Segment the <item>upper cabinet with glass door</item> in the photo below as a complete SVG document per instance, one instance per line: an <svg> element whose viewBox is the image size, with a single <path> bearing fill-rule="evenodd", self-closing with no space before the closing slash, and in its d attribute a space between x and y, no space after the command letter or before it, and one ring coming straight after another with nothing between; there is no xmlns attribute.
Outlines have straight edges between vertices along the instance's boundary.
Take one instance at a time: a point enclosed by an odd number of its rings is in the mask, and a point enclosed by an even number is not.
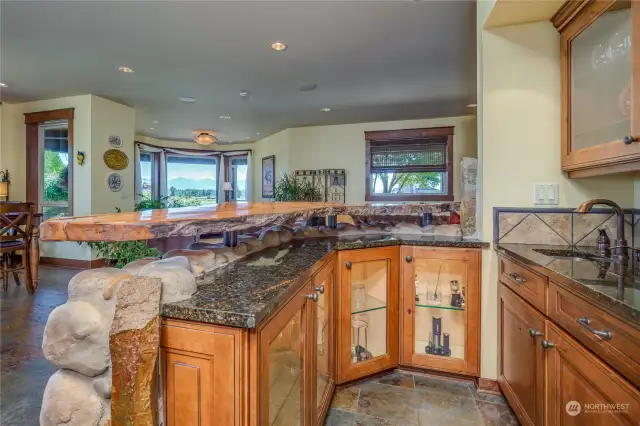
<svg viewBox="0 0 640 426"><path fill-rule="evenodd" d="M563 110L562 159L562 169L572 177L584 177L614 173L640 171L640 2L617 0L605 1L582 2L581 10L568 22L554 23L561 28L562 51L562 106Z"/></svg>

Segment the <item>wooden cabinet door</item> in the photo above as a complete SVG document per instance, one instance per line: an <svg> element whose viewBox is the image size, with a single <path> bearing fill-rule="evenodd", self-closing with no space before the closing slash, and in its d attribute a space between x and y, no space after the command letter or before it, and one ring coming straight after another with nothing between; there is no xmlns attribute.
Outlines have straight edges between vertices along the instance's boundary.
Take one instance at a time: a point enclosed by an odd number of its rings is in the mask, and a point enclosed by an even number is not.
<svg viewBox="0 0 640 426"><path fill-rule="evenodd" d="M562 168L572 177L583 177L616 172L640 171L640 2L624 0L603 0L589 3L562 31L561 39L562 57L562 105L563 111L562 130Z"/></svg>
<svg viewBox="0 0 640 426"><path fill-rule="evenodd" d="M312 391L311 365L309 361L311 355L313 323L312 297L315 293L312 288L312 281L309 280L259 332L258 339L259 397L259 425L272 426L306 426L310 424L310 414L313 410L310 404Z"/></svg>
<svg viewBox="0 0 640 426"><path fill-rule="evenodd" d="M480 319L480 252L471 250L418 247L404 246L401 252L401 320L400 363L407 366L418 367L474 376L479 376ZM433 329L440 328L439 334Z"/></svg>
<svg viewBox="0 0 640 426"><path fill-rule="evenodd" d="M338 382L342 383L367 376L397 366L399 338L398 333L398 310L399 246L372 249L340 251L338 255L338 264L337 268L339 276L338 295L338 350L337 354Z"/></svg>
<svg viewBox="0 0 640 426"><path fill-rule="evenodd" d="M540 342L544 337L545 320L543 316L503 284L500 284L500 351L499 384L510 405L523 425L542 425L544 420L544 354Z"/></svg>
<svg viewBox="0 0 640 426"><path fill-rule="evenodd" d="M313 278L313 288L319 296L317 302L311 305L313 321L313 337L311 341L312 353L311 358L312 366L311 371L312 387L311 404L314 408L312 418L315 425L322 426L335 388L335 353L334 312L335 267L336 263L335 259L323 267Z"/></svg>
<svg viewBox="0 0 640 426"><path fill-rule="evenodd" d="M199 426L240 425L243 408L243 392L247 384L241 371L244 330L165 319L161 328L161 364L165 426Z"/></svg>
<svg viewBox="0 0 640 426"><path fill-rule="evenodd" d="M546 424L556 426L582 425L599 426L626 425L637 425L640 418L640 393L637 388L629 383L579 343L547 320L547 338L544 342L547 368L547 393L546 397L547 415Z"/></svg>

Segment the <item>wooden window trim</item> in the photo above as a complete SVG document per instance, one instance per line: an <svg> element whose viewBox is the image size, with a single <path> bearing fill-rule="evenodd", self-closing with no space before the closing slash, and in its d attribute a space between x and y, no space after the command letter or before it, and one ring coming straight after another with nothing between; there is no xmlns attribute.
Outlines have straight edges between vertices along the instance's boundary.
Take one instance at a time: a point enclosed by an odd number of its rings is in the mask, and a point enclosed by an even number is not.
<svg viewBox="0 0 640 426"><path fill-rule="evenodd" d="M397 202L412 201L454 201L453 188L453 146L454 126L449 127L441 127L397 130L385 131L373 131L365 132L365 140L366 144L365 155L365 201L382 202L393 201ZM391 195L377 195L371 193L371 166L370 162L371 142L390 141L407 141L416 140L433 137L444 137L447 136L447 194L431 195L426 194L397 196Z"/></svg>
<svg viewBox="0 0 640 426"><path fill-rule="evenodd" d="M74 136L74 108L63 109L25 113L26 137L26 200L35 203L36 211L40 212L39 193L39 126L49 121L63 120L67 121L69 151L71 154L69 159L68 174L68 204L69 214L73 215L73 179L75 163L73 144Z"/></svg>

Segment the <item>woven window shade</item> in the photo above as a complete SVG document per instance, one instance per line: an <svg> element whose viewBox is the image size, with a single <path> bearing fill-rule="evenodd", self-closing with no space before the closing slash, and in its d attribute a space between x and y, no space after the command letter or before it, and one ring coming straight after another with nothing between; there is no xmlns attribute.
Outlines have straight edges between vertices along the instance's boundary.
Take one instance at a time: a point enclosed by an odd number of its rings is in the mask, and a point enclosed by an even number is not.
<svg viewBox="0 0 640 426"><path fill-rule="evenodd" d="M447 138L434 138L426 140L399 142L372 142L370 148L371 173L394 172L447 172Z"/></svg>

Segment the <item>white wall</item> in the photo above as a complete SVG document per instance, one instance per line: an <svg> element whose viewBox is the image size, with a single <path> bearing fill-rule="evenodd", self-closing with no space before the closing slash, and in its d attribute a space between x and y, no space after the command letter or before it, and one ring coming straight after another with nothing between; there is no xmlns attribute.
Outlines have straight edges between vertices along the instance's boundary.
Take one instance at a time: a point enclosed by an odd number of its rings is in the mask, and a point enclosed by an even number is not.
<svg viewBox="0 0 640 426"><path fill-rule="evenodd" d="M476 134L476 116L464 116L447 118L365 123L297 128L288 129L256 142L256 184L260 186L261 158L268 155L276 154L276 175L281 176L283 172L304 169L343 168L347 173L347 204L360 204L365 202L365 131L407 129L430 127L455 126L454 147L454 197L459 200L460 192L460 163L463 156L476 157L477 153ZM260 193L256 193L254 200L261 200Z"/></svg>
<svg viewBox="0 0 640 426"><path fill-rule="evenodd" d="M560 127L561 123L560 72L560 45L559 34L549 21L482 31L477 43L481 43L481 99L479 99L481 119L481 154L482 237L489 241L493 234L493 208L498 206L533 207L533 184L539 182L554 182L559 184L560 207L573 207L587 199L601 197L612 199L625 207L634 205L633 180L630 176L569 180L561 171ZM498 316L497 291L498 269L497 257L492 249L483 253L481 376L496 379L498 372ZM489 4L478 2L478 17L483 16Z"/></svg>

